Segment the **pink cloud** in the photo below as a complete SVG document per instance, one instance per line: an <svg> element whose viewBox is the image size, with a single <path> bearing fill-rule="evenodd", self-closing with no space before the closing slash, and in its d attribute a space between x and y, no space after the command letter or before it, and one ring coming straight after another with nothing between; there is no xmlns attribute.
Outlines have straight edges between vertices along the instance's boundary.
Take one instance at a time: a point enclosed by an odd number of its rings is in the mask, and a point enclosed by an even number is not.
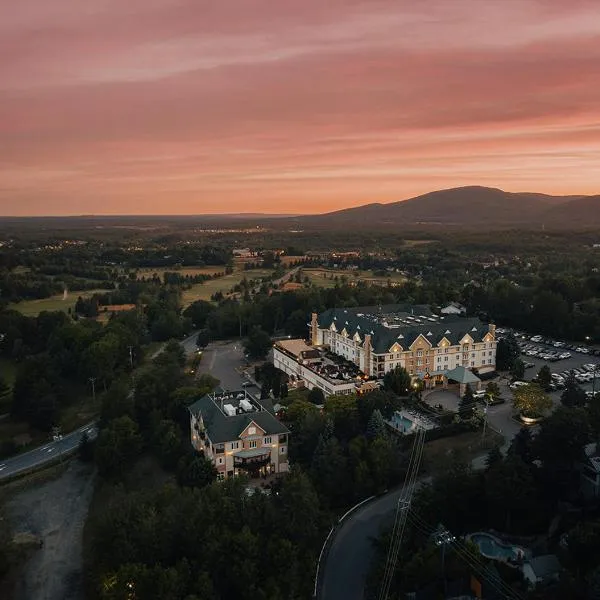
<svg viewBox="0 0 600 600"><path fill-rule="evenodd" d="M470 184L494 185L508 189L568 193L597 193L600 184L600 20L594 3L524 0L508 3L432 2L425 7L395 0L319 2L248 0L226 3L203 0L95 0L91 5L73 0L27 0L0 7L0 213L15 214L223 212L223 205L234 211L317 212L370 201L391 201L439 187Z"/></svg>

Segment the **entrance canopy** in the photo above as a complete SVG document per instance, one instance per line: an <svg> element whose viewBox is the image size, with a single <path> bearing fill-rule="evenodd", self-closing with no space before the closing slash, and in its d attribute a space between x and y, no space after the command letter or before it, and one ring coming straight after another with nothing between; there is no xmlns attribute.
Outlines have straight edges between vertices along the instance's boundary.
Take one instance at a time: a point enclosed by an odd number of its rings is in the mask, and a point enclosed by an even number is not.
<svg viewBox="0 0 600 600"><path fill-rule="evenodd" d="M445 372L444 375L448 380L454 381L460 384L474 384L478 383L482 380L469 370L462 366L458 366L453 369Z"/></svg>

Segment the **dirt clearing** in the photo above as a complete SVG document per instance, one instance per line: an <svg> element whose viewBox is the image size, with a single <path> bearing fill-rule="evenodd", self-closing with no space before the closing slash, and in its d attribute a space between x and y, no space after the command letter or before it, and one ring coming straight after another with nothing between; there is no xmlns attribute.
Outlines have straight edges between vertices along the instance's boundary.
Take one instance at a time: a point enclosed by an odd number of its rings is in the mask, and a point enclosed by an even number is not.
<svg viewBox="0 0 600 600"><path fill-rule="evenodd" d="M13 594L14 600L83 600L82 533L94 487L94 467L73 459L61 476L51 481L27 484L25 488L10 493L5 508L15 534L29 533L40 539L43 543L22 566Z"/></svg>

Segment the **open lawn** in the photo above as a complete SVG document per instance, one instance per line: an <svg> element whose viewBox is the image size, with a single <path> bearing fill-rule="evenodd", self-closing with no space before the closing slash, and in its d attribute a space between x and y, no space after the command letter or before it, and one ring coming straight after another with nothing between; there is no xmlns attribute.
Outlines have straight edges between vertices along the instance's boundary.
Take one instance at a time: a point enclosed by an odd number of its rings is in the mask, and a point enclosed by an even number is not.
<svg viewBox="0 0 600 600"><path fill-rule="evenodd" d="M18 311L27 316L37 316L40 312L47 311L61 311L68 312L69 309L73 309L79 296L86 298L90 297L96 293L104 293L110 290L98 289L84 291L68 292L66 299L62 294L43 299L35 300L27 300L17 303L9 305L9 309L13 309Z"/></svg>
<svg viewBox="0 0 600 600"><path fill-rule="evenodd" d="M406 279L402 274L393 272L387 273L385 276L381 275L375 275L373 271L359 270L326 269L321 268L315 269L302 269L302 277L307 276L313 285L326 288L334 287L336 283L335 276L340 284L343 276L350 283L358 281L363 281L374 285L387 286L389 281L392 285L403 283Z"/></svg>
<svg viewBox="0 0 600 600"><path fill-rule="evenodd" d="M137 271L137 279L146 278L152 278L154 274L158 275L162 279L165 272L172 272L177 273L183 276L187 275L191 276L200 275L213 275L219 273L224 273L226 268L225 265L220 266L183 267L179 268L169 267L171 268L144 268Z"/></svg>
<svg viewBox="0 0 600 600"><path fill-rule="evenodd" d="M466 463L470 463L475 458L485 453L495 446L501 446L505 440L502 436L489 429L483 439L481 431L475 431L427 442L424 447L422 470L425 474L432 475L445 471L452 461L459 460Z"/></svg>
<svg viewBox="0 0 600 600"><path fill-rule="evenodd" d="M438 243L438 240L424 239L417 239L415 240L403 240L403 245L410 247L428 244L437 243Z"/></svg>
<svg viewBox="0 0 600 600"><path fill-rule="evenodd" d="M212 295L220 291L225 294L235 285L241 282L245 276L248 280L257 279L271 275L273 271L269 269L256 269L248 271L235 271L228 275L199 284L192 285L190 289L184 290L182 294L182 304L185 307L198 300L205 300L210 301Z"/></svg>
<svg viewBox="0 0 600 600"><path fill-rule="evenodd" d="M305 256L291 256L284 255L280 257L282 265L286 266L290 264L299 261L303 261L308 260L309 257Z"/></svg>

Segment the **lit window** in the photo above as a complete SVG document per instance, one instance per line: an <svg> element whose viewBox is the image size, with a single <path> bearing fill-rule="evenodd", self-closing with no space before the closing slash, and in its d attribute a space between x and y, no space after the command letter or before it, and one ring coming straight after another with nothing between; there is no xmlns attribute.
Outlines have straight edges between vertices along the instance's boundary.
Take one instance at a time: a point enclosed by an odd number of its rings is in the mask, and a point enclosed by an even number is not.
<svg viewBox="0 0 600 600"><path fill-rule="evenodd" d="M254 439L254 441L250 441L249 444L249 448L255 448L257 447L257 443Z"/></svg>
<svg viewBox="0 0 600 600"><path fill-rule="evenodd" d="M267 444L271 444L271 437L269 436L270 437L265 437L264 439L264 443Z"/></svg>
<svg viewBox="0 0 600 600"><path fill-rule="evenodd" d="M231 445L231 449L238 449L239 447L239 442L232 442Z"/></svg>

